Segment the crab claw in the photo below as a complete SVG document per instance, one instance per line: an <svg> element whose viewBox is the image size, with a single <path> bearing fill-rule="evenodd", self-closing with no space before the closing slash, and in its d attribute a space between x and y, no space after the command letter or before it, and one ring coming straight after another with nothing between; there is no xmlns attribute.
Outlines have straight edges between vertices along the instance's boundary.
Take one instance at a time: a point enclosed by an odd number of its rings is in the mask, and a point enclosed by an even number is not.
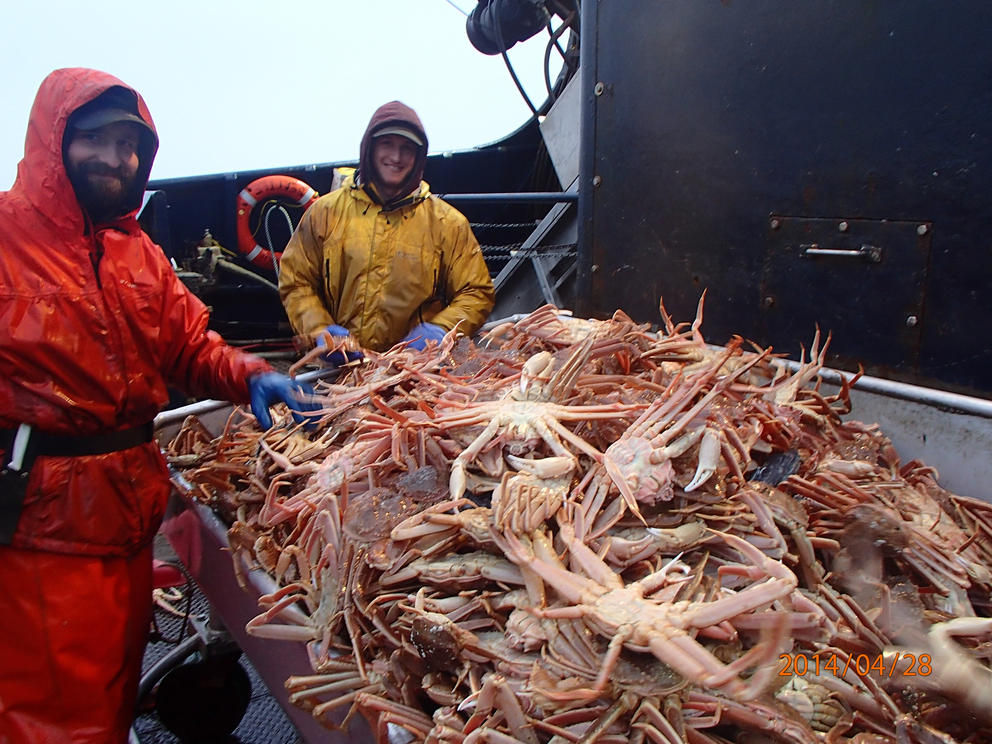
<svg viewBox="0 0 992 744"><path fill-rule="evenodd" d="M715 472L719 461L721 447L720 436L715 430L707 427L700 442L697 467L693 479L682 488L686 492L690 492L703 485L710 479Z"/></svg>
<svg viewBox="0 0 992 744"><path fill-rule="evenodd" d="M467 478L465 466L457 457L451 464L451 470L449 478L449 491L452 499L459 499L464 495L467 484Z"/></svg>
<svg viewBox="0 0 992 744"><path fill-rule="evenodd" d="M623 472L607 451L603 456L602 463L612 481L617 487L625 504L632 513L643 523L647 525L646 521L640 512L635 495Z"/></svg>
<svg viewBox="0 0 992 744"><path fill-rule="evenodd" d="M537 459L527 459L509 454L505 455L506 459L516 470L534 475L540 478L553 478L562 477L570 473L578 466L574 458L559 456L548 457Z"/></svg>
<svg viewBox="0 0 992 744"><path fill-rule="evenodd" d="M519 381L519 390L522 395L526 395L530 386L532 381L543 381L547 379L554 364L554 358L549 352L545 351L536 354L528 359L523 366Z"/></svg>

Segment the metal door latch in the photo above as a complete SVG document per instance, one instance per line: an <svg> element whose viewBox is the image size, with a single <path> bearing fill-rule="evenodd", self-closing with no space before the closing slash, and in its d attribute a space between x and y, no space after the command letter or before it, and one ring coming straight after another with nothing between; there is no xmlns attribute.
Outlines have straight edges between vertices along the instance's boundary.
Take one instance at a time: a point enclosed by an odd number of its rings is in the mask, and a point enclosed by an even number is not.
<svg viewBox="0 0 992 744"><path fill-rule="evenodd" d="M858 248L852 249L843 249L821 248L817 243L800 245L801 256L805 258L816 256L832 256L860 258L871 263L880 263L882 259L882 248L878 246L863 244Z"/></svg>

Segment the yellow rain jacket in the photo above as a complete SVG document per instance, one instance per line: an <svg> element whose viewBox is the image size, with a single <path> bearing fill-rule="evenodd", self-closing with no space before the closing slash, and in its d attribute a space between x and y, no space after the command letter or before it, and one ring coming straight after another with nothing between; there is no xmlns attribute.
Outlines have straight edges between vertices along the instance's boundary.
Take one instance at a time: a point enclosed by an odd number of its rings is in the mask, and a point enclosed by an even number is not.
<svg viewBox="0 0 992 744"><path fill-rule="evenodd" d="M360 346L382 352L398 342L418 323L429 322L448 330L458 324L459 331L469 336L483 324L494 304L494 288L478 243L465 216L430 192L426 181L399 207L384 211L356 182L351 173L340 188L320 198L307 210L281 257L279 291L294 331L311 340L328 325L336 324L347 328Z"/></svg>

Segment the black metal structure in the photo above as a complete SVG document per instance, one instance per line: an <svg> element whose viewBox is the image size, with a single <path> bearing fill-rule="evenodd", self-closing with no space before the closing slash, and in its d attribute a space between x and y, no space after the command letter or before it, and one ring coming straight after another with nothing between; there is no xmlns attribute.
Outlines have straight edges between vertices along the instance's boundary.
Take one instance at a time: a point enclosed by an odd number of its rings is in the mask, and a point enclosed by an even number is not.
<svg viewBox="0 0 992 744"><path fill-rule="evenodd" d="M992 6L982 0L934 1L818 0L802 4L777 0L644 2L620 14L615 3L587 0L582 5L582 122L579 260L575 306L580 313L604 317L619 307L638 320L659 322L659 299L676 320L692 318L701 293L707 291L704 334L716 344L736 333L793 355L811 340L816 325L833 334L829 364L907 382L988 397L992 395L992 348L980 333L992 324L992 303L984 296L992 269L992 211L986 202L992 171Z"/></svg>

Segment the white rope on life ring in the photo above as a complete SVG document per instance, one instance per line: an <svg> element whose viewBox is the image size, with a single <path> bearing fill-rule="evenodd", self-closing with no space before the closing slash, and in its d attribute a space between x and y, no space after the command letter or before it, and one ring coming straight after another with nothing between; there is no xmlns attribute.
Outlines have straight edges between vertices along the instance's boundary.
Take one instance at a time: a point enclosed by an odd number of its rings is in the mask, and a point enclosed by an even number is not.
<svg viewBox="0 0 992 744"><path fill-rule="evenodd" d="M270 248L258 244L251 230L250 220L253 208L260 202L270 199L282 199L294 206L308 208L319 196L317 191L301 180L285 175L271 175L262 177L248 184L237 196L237 243L239 251L252 263L261 268L274 269L281 257L281 252L275 252Z"/></svg>

